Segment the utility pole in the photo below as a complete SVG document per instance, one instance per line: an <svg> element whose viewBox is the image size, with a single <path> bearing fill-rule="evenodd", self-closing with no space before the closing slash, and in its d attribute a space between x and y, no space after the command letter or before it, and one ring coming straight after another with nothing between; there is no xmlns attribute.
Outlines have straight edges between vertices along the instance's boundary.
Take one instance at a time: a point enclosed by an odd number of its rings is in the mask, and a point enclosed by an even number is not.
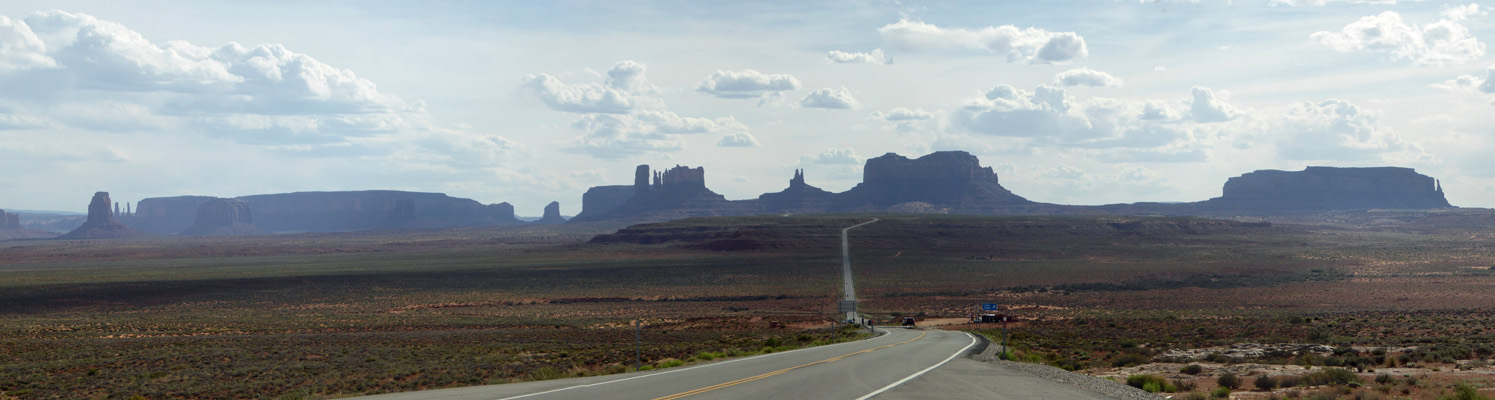
<svg viewBox="0 0 1495 400"><path fill-rule="evenodd" d="M638 320L634 320L634 325L636 329L636 342L635 365L635 371L640 371L641 369L640 359L641 349L641 327L642 323Z"/></svg>
<svg viewBox="0 0 1495 400"><path fill-rule="evenodd" d="M1008 317L1004 315L1002 318L1004 334L1002 349L1003 356L1002 359L1006 360L1009 358L1008 353L1008 328L1007 323Z"/></svg>

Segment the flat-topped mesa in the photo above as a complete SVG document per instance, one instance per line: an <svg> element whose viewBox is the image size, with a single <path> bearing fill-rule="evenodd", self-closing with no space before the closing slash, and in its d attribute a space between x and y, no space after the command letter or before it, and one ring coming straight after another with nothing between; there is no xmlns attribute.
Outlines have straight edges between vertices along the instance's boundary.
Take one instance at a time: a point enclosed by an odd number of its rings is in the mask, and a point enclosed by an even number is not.
<svg viewBox="0 0 1495 400"><path fill-rule="evenodd" d="M997 176L990 167L982 167L977 157L962 151L942 151L911 159L892 153L867 160L863 173L863 182L842 195L842 206L857 207L884 207L907 203L927 203L935 206L952 207L954 212L988 212L1005 207L1034 204L1000 186Z"/></svg>
<svg viewBox="0 0 1495 400"><path fill-rule="evenodd" d="M210 196L176 196L174 197L146 198L138 201L133 214L123 217L117 217L121 222L134 228L143 231L161 234L177 234L191 226L195 221L197 210L202 204L218 198Z"/></svg>
<svg viewBox="0 0 1495 400"><path fill-rule="evenodd" d="M1224 185L1222 197L1209 200L1204 203L1243 210L1266 211L1295 211L1384 209L1427 209L1451 207L1443 193L1440 182L1431 177L1416 172L1412 168L1394 167L1348 168L1330 167L1309 167L1302 171L1260 170L1229 179Z"/></svg>
<svg viewBox="0 0 1495 400"><path fill-rule="evenodd" d="M141 236L145 234L121 223L113 218L112 203L108 192L96 192L90 202L88 209L88 216L83 225L67 234L57 237L67 239L90 239L117 238Z"/></svg>
<svg viewBox="0 0 1495 400"><path fill-rule="evenodd" d="M559 202L553 201L544 208L544 212L541 219L534 221L533 224L538 225L551 225L562 224L568 221L564 217L560 215L560 206Z"/></svg>
<svg viewBox="0 0 1495 400"><path fill-rule="evenodd" d="M194 223L180 234L184 235L213 236L259 234L263 232L253 225L252 213L248 202L236 199L214 199L199 205Z"/></svg>

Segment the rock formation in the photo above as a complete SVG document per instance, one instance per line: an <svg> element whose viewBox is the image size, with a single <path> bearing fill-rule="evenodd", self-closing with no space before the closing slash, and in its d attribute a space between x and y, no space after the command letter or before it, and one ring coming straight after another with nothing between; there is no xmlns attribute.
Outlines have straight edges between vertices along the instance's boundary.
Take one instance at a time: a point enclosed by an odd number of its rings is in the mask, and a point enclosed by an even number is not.
<svg viewBox="0 0 1495 400"><path fill-rule="evenodd" d="M573 219L579 218L583 220L596 220L608 215L623 205L634 196L635 192L641 188L648 189L648 173L646 169L643 174L643 185L620 185L591 187L583 194L582 209Z"/></svg>
<svg viewBox="0 0 1495 400"><path fill-rule="evenodd" d="M834 194L806 183L803 169L796 169L793 177L785 190L775 193L766 193L759 196L758 200L760 208L767 212L800 213L822 212L833 207Z"/></svg>
<svg viewBox="0 0 1495 400"><path fill-rule="evenodd" d="M586 208L585 195L583 212L572 218L571 222L581 222L603 220L627 220L631 221L664 220L692 217L711 216L746 215L751 207L745 203L728 201L722 196L706 188L704 167L691 168L678 165L665 171L655 171L651 177L648 165L640 165L636 170L632 195L622 204L607 212L596 212ZM610 200L621 197L618 191L609 191Z"/></svg>
<svg viewBox="0 0 1495 400"><path fill-rule="evenodd" d="M0 210L0 229L22 229L19 219L19 214L5 212L4 210Z"/></svg>
<svg viewBox="0 0 1495 400"><path fill-rule="evenodd" d="M1261 170L1231 178L1225 183L1222 196L1205 202L1204 206L1226 211L1267 212L1280 211L1311 211L1377 209L1427 209L1451 207L1445 197L1439 182L1410 168L1392 167L1357 168L1309 167L1302 171Z"/></svg>
<svg viewBox="0 0 1495 400"><path fill-rule="evenodd" d="M560 214L560 203L553 201L546 206L542 218L533 222L532 224L539 225L550 225L563 224L568 221Z"/></svg>
<svg viewBox="0 0 1495 400"><path fill-rule="evenodd" d="M199 206L194 223L180 234L185 235L214 236L259 234L264 233L253 225L253 220L250 206L246 202L236 199L213 199Z"/></svg>
<svg viewBox="0 0 1495 400"><path fill-rule="evenodd" d="M353 191L349 192L308 192L260 195L240 197L253 211L254 225L266 232L326 232L392 228L435 228L521 225L521 221L514 217L512 206L506 203L485 205L473 200L450 197L443 194L395 191ZM150 232L173 233L182 232L195 222L198 206L217 198L202 196L177 197L144 199L139 202L135 216L122 219L127 223ZM397 203L410 200L414 206L414 217L392 227L388 224Z"/></svg>
<svg viewBox="0 0 1495 400"><path fill-rule="evenodd" d="M384 227L397 203L403 201L413 201L416 220L405 228L441 228L516 225L522 223L512 216L512 207L507 205L487 206L472 200L449 197L444 194L394 191L351 191L347 192L304 192L240 197L255 211L255 224L262 229L274 232L322 232L378 229Z"/></svg>
<svg viewBox="0 0 1495 400"><path fill-rule="evenodd" d="M133 237L140 236L145 234L121 223L114 219L108 192L97 192L93 197L88 207L88 218L82 226L68 233L58 237L64 239L95 239Z"/></svg>
<svg viewBox="0 0 1495 400"><path fill-rule="evenodd" d="M863 173L863 182L847 192L840 194L837 199L838 209L857 210L877 210L904 203L916 202L949 209L956 213L987 213L1017 211L1034 203L1012 193L1001 186L996 175L990 167L981 167L976 156L960 151L934 152L914 160L892 153L867 160Z"/></svg>
<svg viewBox="0 0 1495 400"><path fill-rule="evenodd" d="M160 234L176 234L184 231L195 222L198 208L203 204L218 198L209 196L178 196L174 197L152 198L143 199L137 203L133 215L117 217L120 222L142 231Z"/></svg>

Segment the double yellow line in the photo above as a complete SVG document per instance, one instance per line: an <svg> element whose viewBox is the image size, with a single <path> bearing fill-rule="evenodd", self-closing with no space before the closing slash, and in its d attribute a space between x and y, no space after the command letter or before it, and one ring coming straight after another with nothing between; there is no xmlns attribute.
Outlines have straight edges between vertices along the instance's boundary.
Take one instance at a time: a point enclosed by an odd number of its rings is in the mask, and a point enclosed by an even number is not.
<svg viewBox="0 0 1495 400"><path fill-rule="evenodd" d="M918 340L926 335L928 332L921 332L919 336L909 340L897 343L867 349L826 359L750 377L702 388L654 399L655 400L672 400L716 390L745 383L759 380L786 373L790 371L814 365L840 360L855 355L908 343Z"/></svg>

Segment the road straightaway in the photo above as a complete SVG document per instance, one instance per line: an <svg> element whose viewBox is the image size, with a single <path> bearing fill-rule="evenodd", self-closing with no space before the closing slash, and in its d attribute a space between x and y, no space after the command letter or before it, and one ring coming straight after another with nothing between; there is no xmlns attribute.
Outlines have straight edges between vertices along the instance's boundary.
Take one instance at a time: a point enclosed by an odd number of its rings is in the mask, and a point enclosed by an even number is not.
<svg viewBox="0 0 1495 400"><path fill-rule="evenodd" d="M850 301L854 302L857 300L854 287L849 254L849 245L848 232L849 230L879 221L879 219L875 218L870 221L844 228L841 232L843 260L843 285L844 301ZM844 321L855 321L860 319L855 311L848 311Z"/></svg>

